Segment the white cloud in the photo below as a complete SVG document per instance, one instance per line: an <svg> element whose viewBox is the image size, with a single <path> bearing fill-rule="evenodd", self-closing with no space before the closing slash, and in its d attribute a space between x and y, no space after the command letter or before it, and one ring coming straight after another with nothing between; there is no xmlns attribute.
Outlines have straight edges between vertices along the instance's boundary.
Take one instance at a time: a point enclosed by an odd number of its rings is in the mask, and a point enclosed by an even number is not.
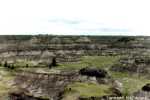
<svg viewBox="0 0 150 100"><path fill-rule="evenodd" d="M150 7L149 4L149 0L0 0L0 34L27 34L25 33L32 34L46 33L61 34L94 34L113 35L111 34L118 35L150 35L150 28L149 30L150 22L150 18L149 11Z"/></svg>

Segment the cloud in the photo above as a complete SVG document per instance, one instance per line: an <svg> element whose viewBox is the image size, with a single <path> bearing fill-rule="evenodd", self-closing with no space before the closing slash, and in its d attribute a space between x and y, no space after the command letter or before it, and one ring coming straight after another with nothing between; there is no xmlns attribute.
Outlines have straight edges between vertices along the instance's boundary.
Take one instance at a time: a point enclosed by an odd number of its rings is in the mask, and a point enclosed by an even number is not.
<svg viewBox="0 0 150 100"><path fill-rule="evenodd" d="M22 0L24 1L16 0L1 0L0 3L0 10L1 14L0 21L0 34L27 34L25 33L32 34L42 33L55 34L87 34L85 33L92 34L108 34L112 35L116 34L133 35L150 35L150 28L149 30L150 22L150 14L148 13L150 8L149 4L149 0Z"/></svg>
<svg viewBox="0 0 150 100"><path fill-rule="evenodd" d="M82 20L84 19L80 20L73 19L57 18L52 18L48 20L49 23L55 25L59 27L60 26L65 27L72 30L71 34L72 33L78 33L76 32L85 33L90 33L92 34L100 32L129 32L129 29L121 28L114 27L114 28L99 22L94 22L86 20Z"/></svg>
<svg viewBox="0 0 150 100"><path fill-rule="evenodd" d="M57 18L48 20L48 22L53 23L60 23L72 25L70 24L74 25L72 24L79 24L83 22L80 20L72 20L61 18L59 18L55 19Z"/></svg>

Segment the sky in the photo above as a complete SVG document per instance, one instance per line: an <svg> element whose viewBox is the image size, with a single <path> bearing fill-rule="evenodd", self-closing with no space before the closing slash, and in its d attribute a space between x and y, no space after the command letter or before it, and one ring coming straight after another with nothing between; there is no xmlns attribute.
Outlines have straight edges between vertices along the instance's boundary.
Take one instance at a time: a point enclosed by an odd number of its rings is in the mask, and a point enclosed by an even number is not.
<svg viewBox="0 0 150 100"><path fill-rule="evenodd" d="M67 35L150 35L150 5L150 1L148 0L0 0L0 35L5 34L33 34L31 35L38 34L46 34Z"/></svg>

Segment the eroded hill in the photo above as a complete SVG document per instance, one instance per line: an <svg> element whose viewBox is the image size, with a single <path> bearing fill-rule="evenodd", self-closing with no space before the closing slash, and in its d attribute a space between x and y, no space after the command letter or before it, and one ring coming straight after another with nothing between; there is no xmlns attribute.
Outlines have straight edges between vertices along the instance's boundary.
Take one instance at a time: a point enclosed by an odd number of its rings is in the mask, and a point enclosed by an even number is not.
<svg viewBox="0 0 150 100"><path fill-rule="evenodd" d="M12 100L61 100L101 100L105 100L113 98L117 96L123 97L124 100L126 96L146 97L146 100L149 100L149 95L144 95L150 92L143 90L144 85L148 91L149 87L145 85L150 83L149 75L150 71L149 62L150 56L149 37L145 37L113 36L62 36L40 35L34 36L0 36L0 67L1 65L0 74L0 97L5 100L9 99ZM99 78L93 75L102 71L109 73L109 77L103 77ZM83 70L89 72L83 72L89 74L81 74L80 70L89 68L89 70ZM53 63L57 64L55 67Z"/></svg>

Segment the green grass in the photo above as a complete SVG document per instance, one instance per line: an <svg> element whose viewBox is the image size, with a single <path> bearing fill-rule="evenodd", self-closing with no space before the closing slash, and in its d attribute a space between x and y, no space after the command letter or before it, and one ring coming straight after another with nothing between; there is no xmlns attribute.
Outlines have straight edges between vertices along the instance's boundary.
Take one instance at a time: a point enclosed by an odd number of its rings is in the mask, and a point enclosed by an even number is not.
<svg viewBox="0 0 150 100"><path fill-rule="evenodd" d="M119 72L109 71L110 74L111 72L111 76L116 79L119 79L125 77L131 77L128 73L124 72Z"/></svg>
<svg viewBox="0 0 150 100"><path fill-rule="evenodd" d="M71 62L63 63L59 63L59 66L51 69L49 71L49 68L42 68L44 67L34 68L31 67L27 68L22 68L20 67L23 66L25 66L26 63L22 62L23 63L17 63L19 64L15 66L18 66L23 70L37 72L43 72L52 73L56 73L57 69L62 70L78 70L85 67L94 67L103 68L108 70L110 74L113 78L114 79L119 80L123 85L123 94L126 95L131 94L141 89L146 83L150 83L150 80L145 78L144 76L138 77L138 75L134 74L130 75L130 74L125 72L121 73L122 72L117 72L109 71L108 69L115 63L118 62L119 58L123 56L85 56L81 58L81 61L77 62ZM66 88L65 95L68 99L64 99L67 100L75 100L75 98L79 96L83 97L100 96L112 94L110 90L109 91L110 86L108 85L102 85L91 83L83 83L78 82L71 84ZM7 71L5 68L1 67L0 68L0 75L2 75L4 79L1 81L0 82L0 95L2 95L9 91L10 91L11 87L7 84L8 81L13 79L14 78L12 75L13 71ZM68 89L71 88L71 91Z"/></svg>
<svg viewBox="0 0 150 100"><path fill-rule="evenodd" d="M17 62L13 65L16 67L26 67L27 63L29 67L32 67L33 66L32 62L28 61L19 61L21 62Z"/></svg>
<svg viewBox="0 0 150 100"><path fill-rule="evenodd" d="M110 86L108 85L101 85L93 83L81 83L77 82L73 84L72 84L67 87L68 91L67 89L65 96L67 95L67 98L69 94L69 97L70 98L66 100L68 100L78 95L78 96L83 97L89 97L93 96L98 97L106 95L109 95L114 94L109 90ZM120 81L123 85L123 91L122 91L124 96L127 96L135 92L136 92L142 88L145 84L150 83L150 80L147 79L143 76L139 77L136 75L132 75L132 76L127 73L115 72L110 72L113 78ZM71 91L69 91L69 88L71 88ZM74 100L76 99L71 99Z"/></svg>
<svg viewBox="0 0 150 100"><path fill-rule="evenodd" d="M81 61L77 62L63 63L59 64L58 68L61 69L66 69L64 70L70 69L68 70L73 69L71 70L80 69L86 67L91 67L106 68L107 69L112 65L117 62L120 57L121 56L85 56L81 58Z"/></svg>
<svg viewBox="0 0 150 100"><path fill-rule="evenodd" d="M93 96L97 97L107 95L111 95L112 93L109 89L111 88L107 85L101 85L93 83L85 83L75 82L77 83L70 84L66 89L65 96L70 95L68 96L72 95L73 97L73 94L77 94L81 97L89 97ZM68 89L71 88L71 90Z"/></svg>
<svg viewBox="0 0 150 100"><path fill-rule="evenodd" d="M60 64L59 68L62 69L66 69L68 70L73 69L71 70L77 69L77 70L82 68L85 67L90 66L107 69L109 72L111 76L115 79L119 80L123 85L123 93L124 95L128 95L133 93L141 89L146 83L150 83L150 80L144 77L145 76L138 77L138 75L134 74L131 75L131 74L125 72L121 73L122 72L116 72L110 71L108 70L112 65L118 61L121 56L113 56L115 57L109 56L86 56L82 57L80 62L74 63L68 63ZM73 91L77 91L81 96L96 96L105 95L104 92L97 91L98 87L97 86L89 85L88 85L84 83L77 83L73 85L72 84ZM69 92L70 95L74 96L72 92L72 94Z"/></svg>
<svg viewBox="0 0 150 100"><path fill-rule="evenodd" d="M140 77L136 74L130 75L129 73L123 72L125 73L119 72L110 72L113 78L118 80L123 83L123 93L124 95L128 95L133 93L141 89L145 84L150 83L150 80L146 78L144 77L146 76L142 76Z"/></svg>
<svg viewBox="0 0 150 100"><path fill-rule="evenodd" d="M141 89L145 84L150 83L150 80L144 78L132 77L124 77L123 79L122 77L122 82L124 86L123 91L125 95L131 94L139 90L141 90Z"/></svg>

